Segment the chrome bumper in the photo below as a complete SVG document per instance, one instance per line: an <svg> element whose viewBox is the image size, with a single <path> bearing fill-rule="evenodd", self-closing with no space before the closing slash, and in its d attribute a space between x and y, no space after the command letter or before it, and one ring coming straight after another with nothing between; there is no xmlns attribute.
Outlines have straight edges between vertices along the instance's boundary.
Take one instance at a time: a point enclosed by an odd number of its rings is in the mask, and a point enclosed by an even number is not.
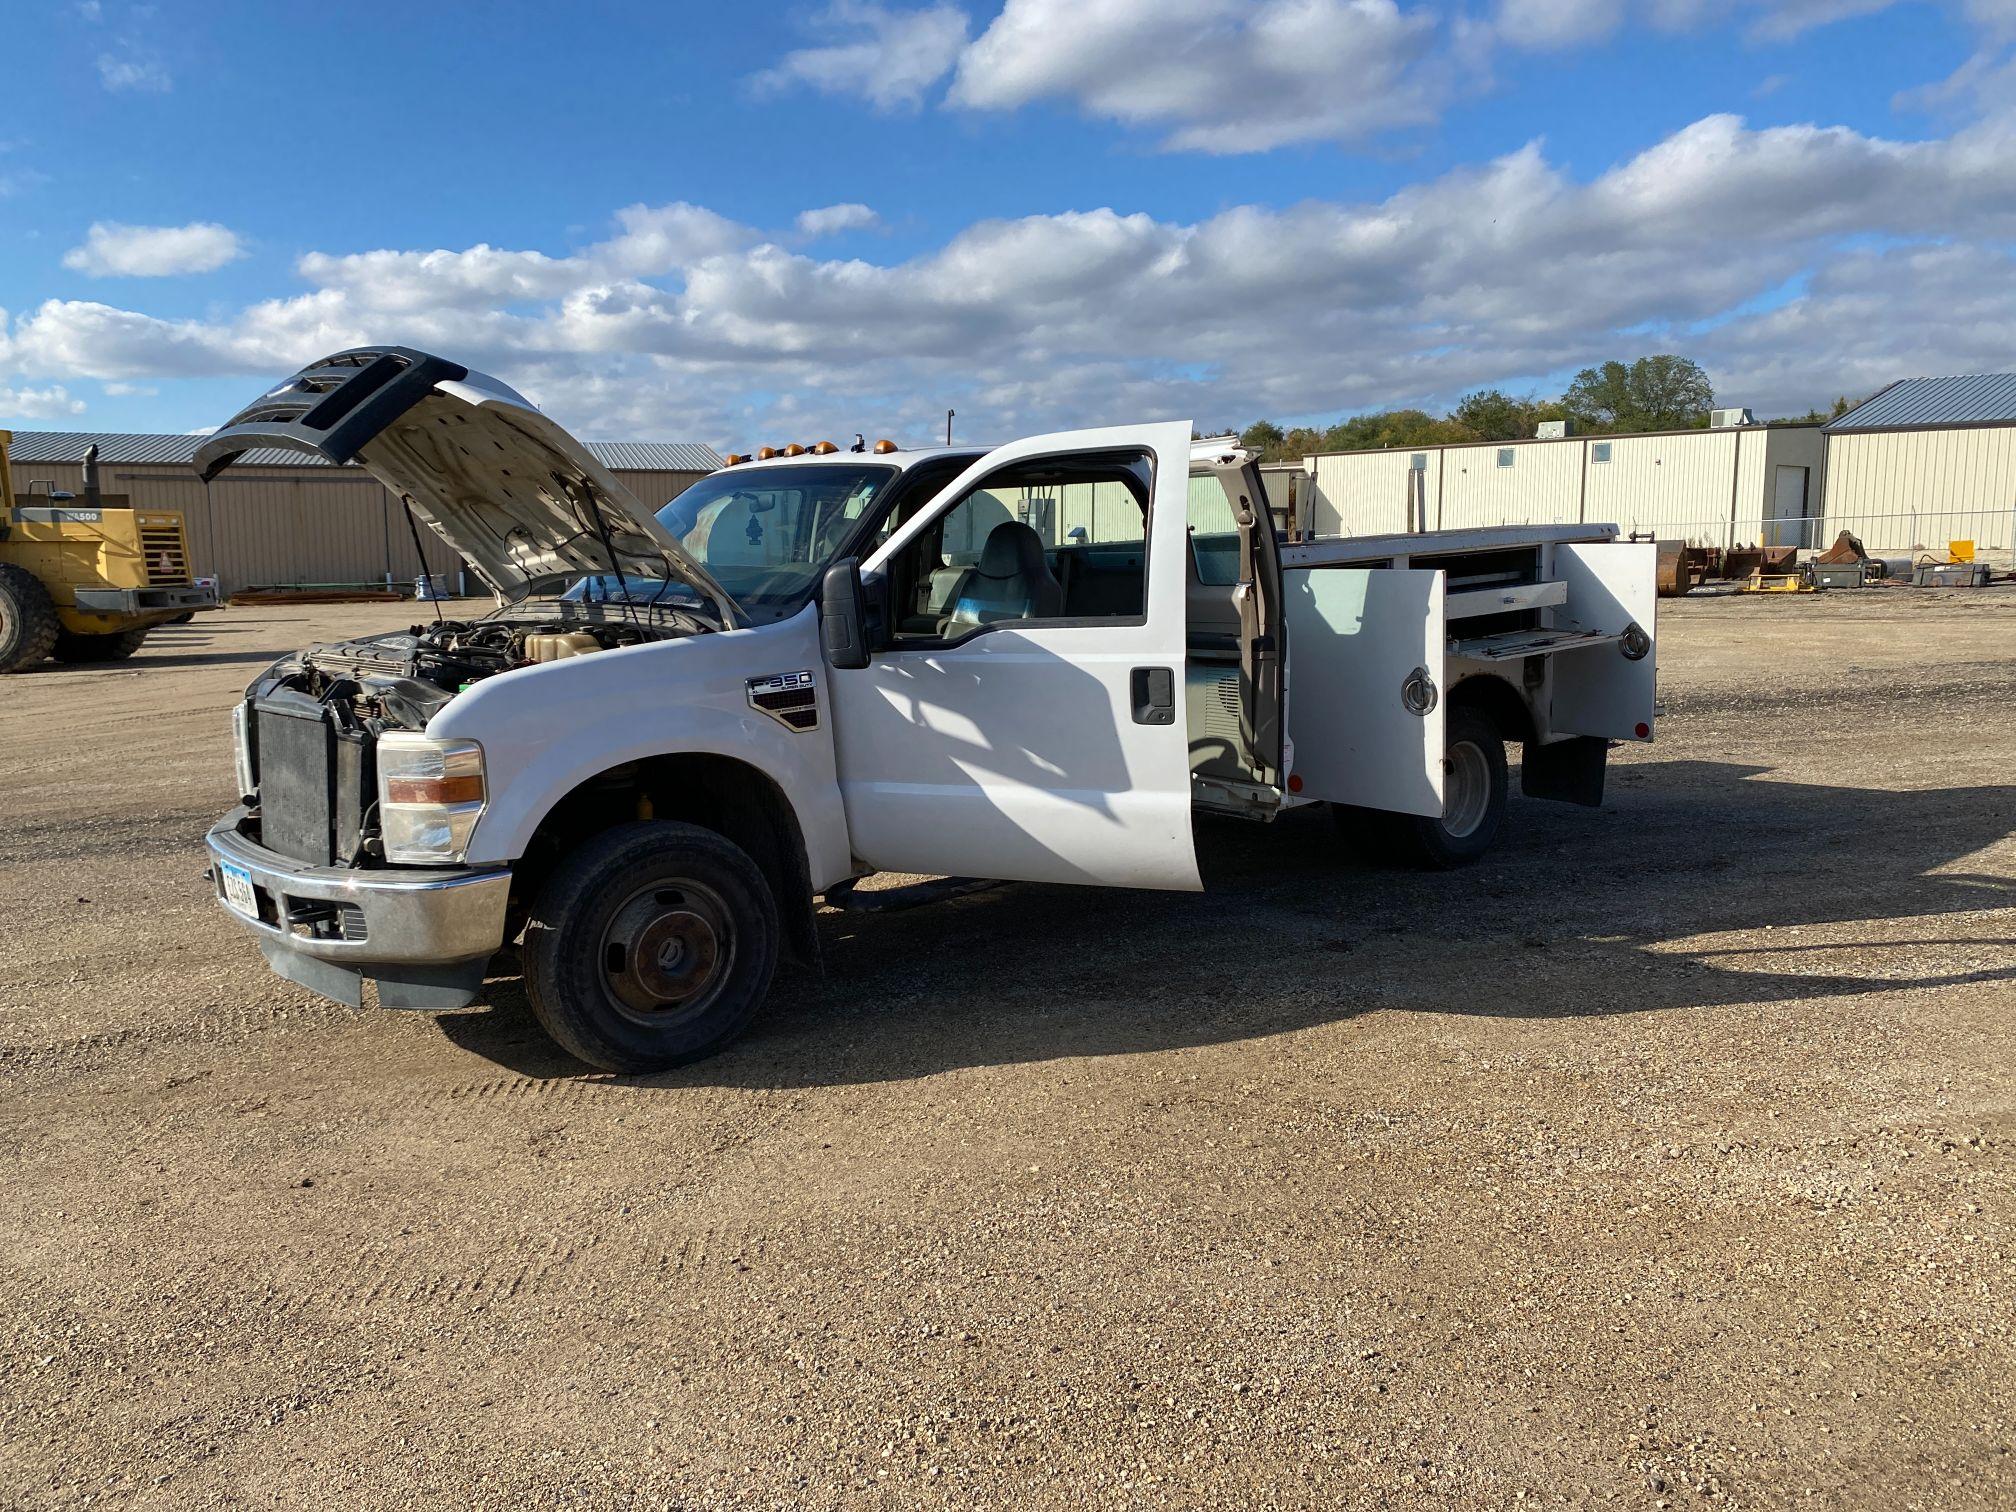
<svg viewBox="0 0 2016 1512"><path fill-rule="evenodd" d="M341 1002L359 1003L362 978L377 980L385 1006L448 1007L469 1001L482 981L481 966L502 945L510 880L509 869L392 869L372 871L306 865L263 848L240 833L248 810L233 809L209 833L210 877L219 905L255 935L269 963L279 974ZM260 917L252 918L226 902L222 866L238 868L250 876Z"/></svg>

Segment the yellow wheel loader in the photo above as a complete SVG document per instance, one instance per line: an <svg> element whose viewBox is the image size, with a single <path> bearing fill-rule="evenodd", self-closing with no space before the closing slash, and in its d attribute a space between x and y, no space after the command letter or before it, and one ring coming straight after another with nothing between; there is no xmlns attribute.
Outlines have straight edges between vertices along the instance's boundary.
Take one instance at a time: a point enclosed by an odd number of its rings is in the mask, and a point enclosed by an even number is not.
<svg viewBox="0 0 2016 1512"><path fill-rule="evenodd" d="M218 606L214 589L191 582L184 520L178 512L134 508L125 497L104 495L99 489L96 446L85 452L83 494L16 494L9 453L11 434L0 430L0 497L7 511L0 523L0 674L24 670L51 656L66 662L120 661L137 651L152 627Z"/></svg>

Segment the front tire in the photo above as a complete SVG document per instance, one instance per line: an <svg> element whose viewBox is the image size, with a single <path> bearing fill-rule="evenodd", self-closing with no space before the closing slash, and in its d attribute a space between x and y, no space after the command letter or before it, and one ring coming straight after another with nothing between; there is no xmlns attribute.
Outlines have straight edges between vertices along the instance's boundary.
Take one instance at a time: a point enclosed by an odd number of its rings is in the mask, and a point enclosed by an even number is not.
<svg viewBox="0 0 2016 1512"><path fill-rule="evenodd" d="M562 862L533 903L524 937L525 980L534 1014L550 1036L574 1056L605 1071L629 1074L659 1071L712 1055L744 1029L769 990L781 944L777 905L764 876L746 852L713 831L680 822L630 823L592 837Z"/></svg>
<svg viewBox="0 0 2016 1512"><path fill-rule="evenodd" d="M68 663L101 663L127 660L140 649L150 631L150 627L101 634L82 634L65 631L58 632L52 653L57 660Z"/></svg>
<svg viewBox="0 0 2016 1512"><path fill-rule="evenodd" d="M53 603L42 583L21 566L0 563L0 674L23 670L47 659L57 642L61 629Z"/></svg>

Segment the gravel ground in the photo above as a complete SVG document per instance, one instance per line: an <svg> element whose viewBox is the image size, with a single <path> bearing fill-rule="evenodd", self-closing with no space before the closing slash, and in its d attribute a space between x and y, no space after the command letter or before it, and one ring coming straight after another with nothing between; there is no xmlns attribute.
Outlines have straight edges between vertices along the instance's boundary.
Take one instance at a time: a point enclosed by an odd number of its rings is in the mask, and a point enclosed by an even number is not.
<svg viewBox="0 0 2016 1512"><path fill-rule="evenodd" d="M2010 1506L2015 1275L2016 592L1686 599L1661 611L1664 720L1657 746L1620 753L1602 812L1515 801L1503 850L1465 874L1391 875L1343 854L1322 816L1202 828L1203 897L1008 887L906 914L823 915L825 975L785 976L756 1032L718 1060L657 1078L591 1076L539 1036L515 981L492 982L488 1005L446 1016L342 1010L278 981L207 896L199 834L230 798L224 710L253 670L286 647L404 620L388 609L236 610L162 633L126 667L41 670L0 683L0 1131L8 1199L0 1205L0 1504L732 1507Z"/></svg>

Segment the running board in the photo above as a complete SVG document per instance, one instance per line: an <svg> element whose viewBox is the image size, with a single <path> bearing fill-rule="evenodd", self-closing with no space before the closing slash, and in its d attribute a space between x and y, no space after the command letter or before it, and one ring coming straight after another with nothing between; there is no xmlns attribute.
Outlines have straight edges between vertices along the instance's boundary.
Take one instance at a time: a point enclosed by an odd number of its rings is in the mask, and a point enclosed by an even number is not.
<svg viewBox="0 0 2016 1512"><path fill-rule="evenodd" d="M997 879L937 878L899 887L860 892L854 880L844 881L826 890L822 899L827 905L843 911L866 913L902 911L980 892L1004 885Z"/></svg>

